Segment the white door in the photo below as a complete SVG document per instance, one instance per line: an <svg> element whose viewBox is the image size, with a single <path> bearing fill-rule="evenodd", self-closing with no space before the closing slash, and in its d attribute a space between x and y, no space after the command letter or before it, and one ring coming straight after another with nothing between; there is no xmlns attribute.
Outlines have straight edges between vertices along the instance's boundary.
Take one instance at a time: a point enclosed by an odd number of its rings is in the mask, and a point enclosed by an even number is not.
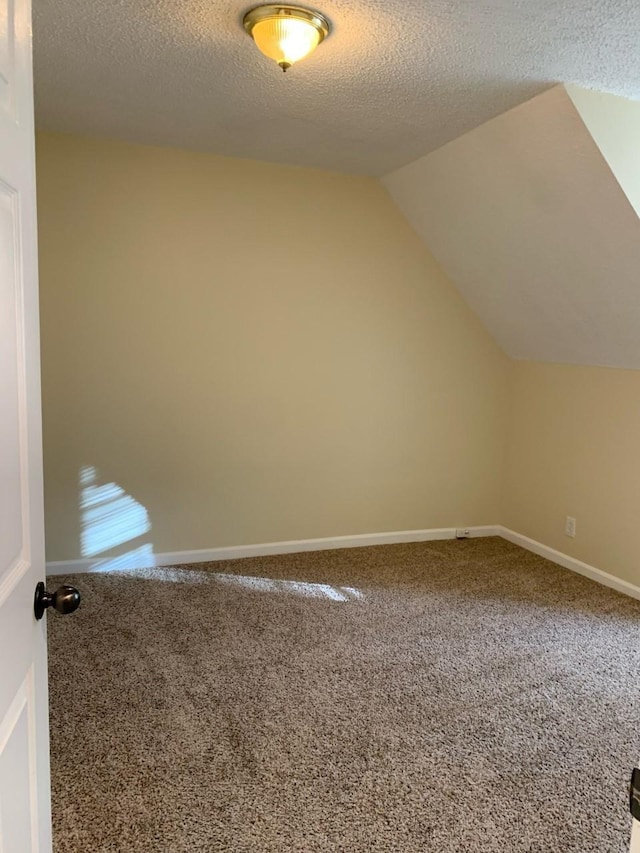
<svg viewBox="0 0 640 853"><path fill-rule="evenodd" d="M0 0L0 852L5 853L50 853L51 847L45 618L36 622L33 611L35 584L44 577L43 510L36 226L30 0Z"/></svg>

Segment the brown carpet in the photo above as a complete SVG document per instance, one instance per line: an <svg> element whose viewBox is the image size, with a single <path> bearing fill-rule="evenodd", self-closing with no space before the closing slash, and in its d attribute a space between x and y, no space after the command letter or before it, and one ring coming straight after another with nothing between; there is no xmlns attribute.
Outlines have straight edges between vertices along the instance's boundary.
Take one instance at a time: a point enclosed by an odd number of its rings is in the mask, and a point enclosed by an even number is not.
<svg viewBox="0 0 640 853"><path fill-rule="evenodd" d="M640 752L640 605L496 538L380 547L254 559L134 573L73 577L85 600L76 615L49 618L54 832L56 853L185 853L189 851L306 851L480 853L622 853L628 849L627 780Z"/></svg>

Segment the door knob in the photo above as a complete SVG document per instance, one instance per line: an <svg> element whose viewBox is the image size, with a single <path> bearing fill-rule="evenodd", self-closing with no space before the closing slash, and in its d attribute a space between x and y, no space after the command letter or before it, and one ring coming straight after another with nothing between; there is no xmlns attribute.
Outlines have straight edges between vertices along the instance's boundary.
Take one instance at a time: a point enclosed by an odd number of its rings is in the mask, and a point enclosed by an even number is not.
<svg viewBox="0 0 640 853"><path fill-rule="evenodd" d="M81 598L79 591L74 587L66 585L60 586L55 592L51 593L47 592L43 582L39 582L36 587L34 601L34 613L37 620L41 619L44 613L45 609L52 606L57 612L63 615L73 612L80 606Z"/></svg>

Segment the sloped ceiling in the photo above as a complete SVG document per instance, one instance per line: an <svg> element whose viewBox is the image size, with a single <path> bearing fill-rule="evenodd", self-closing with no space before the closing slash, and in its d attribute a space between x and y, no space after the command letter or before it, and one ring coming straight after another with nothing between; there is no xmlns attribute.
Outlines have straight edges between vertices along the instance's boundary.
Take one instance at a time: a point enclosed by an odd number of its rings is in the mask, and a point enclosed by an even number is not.
<svg viewBox="0 0 640 853"><path fill-rule="evenodd" d="M635 210L640 216L640 101L625 98L592 90L588 90L570 84L565 87L581 117Z"/></svg>
<svg viewBox="0 0 640 853"><path fill-rule="evenodd" d="M564 87L558 86L490 121L432 153L382 178L385 186L450 277L508 355L513 358L640 369L640 220Z"/></svg>
<svg viewBox="0 0 640 853"><path fill-rule="evenodd" d="M130 141L206 150L221 154L313 166L378 176L416 159L562 80L624 95L640 97L640 3L636 0L318 0L313 2L333 21L333 33L312 56L284 75L255 49L240 23L252 0L33 0L36 119L40 129L119 138Z"/></svg>

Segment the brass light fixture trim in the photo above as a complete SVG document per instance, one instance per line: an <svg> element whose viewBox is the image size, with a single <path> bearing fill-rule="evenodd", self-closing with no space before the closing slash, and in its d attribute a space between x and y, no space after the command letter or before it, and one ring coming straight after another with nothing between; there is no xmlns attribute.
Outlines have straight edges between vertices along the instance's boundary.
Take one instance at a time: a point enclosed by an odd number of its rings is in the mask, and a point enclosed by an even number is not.
<svg viewBox="0 0 640 853"><path fill-rule="evenodd" d="M243 26L247 33L252 36L261 52L275 61L286 72L291 65L307 56L329 35L331 28L329 20L321 13L315 10L298 6L283 4L268 4L255 7L246 13L243 20Z"/></svg>

